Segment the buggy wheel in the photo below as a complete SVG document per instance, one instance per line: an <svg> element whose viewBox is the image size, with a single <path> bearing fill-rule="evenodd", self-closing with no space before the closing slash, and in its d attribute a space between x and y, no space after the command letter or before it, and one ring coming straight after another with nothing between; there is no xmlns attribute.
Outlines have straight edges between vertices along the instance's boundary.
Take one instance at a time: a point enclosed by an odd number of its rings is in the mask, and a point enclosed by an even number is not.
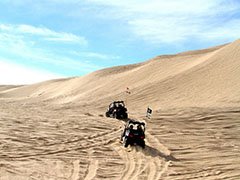
<svg viewBox="0 0 240 180"><path fill-rule="evenodd" d="M128 139L126 136L124 139L124 147L127 148L129 144Z"/></svg>
<svg viewBox="0 0 240 180"><path fill-rule="evenodd" d="M145 141L143 140L140 145L144 150L145 147Z"/></svg>
<svg viewBox="0 0 240 180"><path fill-rule="evenodd" d="M120 139L120 141L123 141L124 134L122 132Z"/></svg>
<svg viewBox="0 0 240 180"><path fill-rule="evenodd" d="M127 113L123 115L123 118L126 119L128 118L128 114Z"/></svg>
<svg viewBox="0 0 240 180"><path fill-rule="evenodd" d="M105 117L110 117L109 113L107 111L105 115L107 116Z"/></svg>
<svg viewBox="0 0 240 180"><path fill-rule="evenodd" d="M117 118L116 119L118 118L117 113L114 112L113 114L113 118Z"/></svg>

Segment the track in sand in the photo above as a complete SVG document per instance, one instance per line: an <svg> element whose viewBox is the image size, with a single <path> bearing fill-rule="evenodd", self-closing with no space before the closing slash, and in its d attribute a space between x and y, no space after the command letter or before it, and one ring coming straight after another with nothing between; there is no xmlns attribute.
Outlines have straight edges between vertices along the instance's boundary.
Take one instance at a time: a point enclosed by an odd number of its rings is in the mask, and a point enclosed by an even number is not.
<svg viewBox="0 0 240 180"><path fill-rule="evenodd" d="M41 109L35 104L28 103L24 104L19 104L22 102L11 102L3 101L1 107L1 119L0 123L1 127L0 161L1 167L0 174L0 180L19 179L48 179L61 180L65 179L80 180L110 179L121 180L142 180L146 179L153 180L160 179L162 175L166 172L169 163L167 158L169 151L151 134L147 132L147 141L145 149L135 146L130 149L124 148L119 139L124 122L115 119L103 117L85 112L81 113L73 108L57 107L42 104ZM9 109L15 108L14 116ZM26 110L24 114L23 108Z"/></svg>

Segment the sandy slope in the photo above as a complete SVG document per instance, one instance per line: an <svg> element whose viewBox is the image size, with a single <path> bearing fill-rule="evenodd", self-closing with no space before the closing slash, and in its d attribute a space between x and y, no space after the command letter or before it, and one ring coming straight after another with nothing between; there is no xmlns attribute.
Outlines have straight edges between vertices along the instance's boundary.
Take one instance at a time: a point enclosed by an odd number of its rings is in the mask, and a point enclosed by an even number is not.
<svg viewBox="0 0 240 180"><path fill-rule="evenodd" d="M6 90L22 87L20 86L6 85L0 85L0 93L2 91L6 91Z"/></svg>
<svg viewBox="0 0 240 180"><path fill-rule="evenodd" d="M82 77L50 81L22 87L13 90L6 93L0 94L0 97L27 97L36 98L41 96L41 99L54 101L58 103L98 101L108 103L110 100L118 98L122 99L127 97L124 91L127 85L134 93L128 98L130 107L136 107L140 108L143 104L150 104L155 110L160 107L199 106L223 106L230 105L235 106L234 104L239 102L240 98L240 84L238 79L240 75L240 39L232 43L199 51L192 51L175 55L162 56L154 58L148 61L134 65L114 67L97 71ZM105 107L105 104L101 107Z"/></svg>
<svg viewBox="0 0 240 180"><path fill-rule="evenodd" d="M197 51L186 52L173 55L160 56L139 64L109 68L94 72L82 77L54 80L30 85L15 87L7 86L0 86L0 180L21 179L92 180L98 179L121 180L158 180L162 179L177 180L203 179L210 180L240 179L240 132L240 80L240 39L232 43ZM104 114L108 104L114 99L122 99L126 101L131 119L143 120L147 123L146 142L146 148L134 147L126 149L118 141L124 121L106 118ZM149 104L154 110L151 121L145 119L145 110ZM124 92L127 86L133 91L130 97Z"/></svg>

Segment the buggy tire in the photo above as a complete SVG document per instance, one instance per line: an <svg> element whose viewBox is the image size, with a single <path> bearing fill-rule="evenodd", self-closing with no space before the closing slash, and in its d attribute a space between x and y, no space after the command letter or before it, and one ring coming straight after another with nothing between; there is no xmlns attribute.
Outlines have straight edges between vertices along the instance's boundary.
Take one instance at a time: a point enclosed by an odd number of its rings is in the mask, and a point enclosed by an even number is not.
<svg viewBox="0 0 240 180"><path fill-rule="evenodd" d="M117 113L114 112L113 114L113 118L119 119L118 118Z"/></svg>
<svg viewBox="0 0 240 180"><path fill-rule="evenodd" d="M105 117L110 117L109 113L107 111L105 115L107 116Z"/></svg>
<svg viewBox="0 0 240 180"><path fill-rule="evenodd" d="M129 144L128 139L126 136L124 139L124 147L127 148Z"/></svg>
<svg viewBox="0 0 240 180"><path fill-rule="evenodd" d="M123 141L123 136L124 136L122 132L120 139L120 141Z"/></svg>
<svg viewBox="0 0 240 180"><path fill-rule="evenodd" d="M144 150L145 146L145 141L142 141L140 144L140 145Z"/></svg>

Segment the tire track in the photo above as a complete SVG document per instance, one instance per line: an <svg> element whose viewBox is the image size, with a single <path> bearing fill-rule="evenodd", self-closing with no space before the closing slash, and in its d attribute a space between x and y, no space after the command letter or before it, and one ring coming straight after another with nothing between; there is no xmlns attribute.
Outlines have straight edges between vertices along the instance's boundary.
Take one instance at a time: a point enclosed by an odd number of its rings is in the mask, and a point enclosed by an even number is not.
<svg viewBox="0 0 240 180"><path fill-rule="evenodd" d="M125 180L137 180L142 177L144 177L144 179L153 180L159 180L166 171L167 171L169 163L169 159L171 159L170 152L167 147L166 147L159 142L158 139L149 133L146 133L146 138L147 136L146 143L146 147L147 148L143 149L137 146L133 146L132 145L130 153L129 151L128 153L129 147L127 149L122 146L118 147L120 145L116 144L112 144L113 148L120 156L125 165L125 167L123 171L123 175L118 179Z"/></svg>
<svg viewBox="0 0 240 180"><path fill-rule="evenodd" d="M89 140L93 140L99 138L99 137L114 133L115 132L118 130L115 128L112 129L108 131L105 131L101 133L97 133L90 136L85 137L81 137L73 140L64 141L60 143L52 143L44 146L51 147L49 146L54 146L64 144L70 144L83 141ZM42 147L44 147L43 145Z"/></svg>
<svg viewBox="0 0 240 180"><path fill-rule="evenodd" d="M98 167L98 160L96 160L92 159L90 162L90 163L87 175L86 176L84 179L85 180L94 180L92 179L96 176Z"/></svg>
<svg viewBox="0 0 240 180"><path fill-rule="evenodd" d="M149 133L146 133L146 134L148 138L148 142L150 146L147 147L145 153L149 158L150 164L149 162L150 171L148 177L149 180L157 180L161 178L163 174L167 171L169 163L170 162L168 162L171 156L169 156L170 152L167 147L166 147L158 141L159 140Z"/></svg>
<svg viewBox="0 0 240 180"><path fill-rule="evenodd" d="M79 178L80 166L79 167L80 160L75 160L73 163L73 173L71 177L71 180L79 180L80 176Z"/></svg>
<svg viewBox="0 0 240 180"><path fill-rule="evenodd" d="M129 179L135 168L135 162L133 158L129 152L126 152L127 150L115 145L114 147L113 145L113 148L119 155L123 160L124 164L125 162L125 167L123 171L122 176L118 179L125 180L129 180Z"/></svg>
<svg viewBox="0 0 240 180"><path fill-rule="evenodd" d="M86 170L86 174L84 178L84 180L91 180L96 176L98 167L98 160L97 160L92 157L93 152L91 149L88 155L89 161L88 169Z"/></svg>
<svg viewBox="0 0 240 180"><path fill-rule="evenodd" d="M145 163L144 160L145 160L142 155L142 153L138 151L138 147L135 147L135 149L133 153L136 153L136 157L137 161L136 162L137 166L135 172L137 172L133 175L132 176L130 179L130 180L134 180L138 178L138 176L142 173L142 169L145 169L143 164Z"/></svg>
<svg viewBox="0 0 240 180"><path fill-rule="evenodd" d="M35 150L39 151L34 154L29 154L25 149L24 154L19 153L21 152L15 152L15 154L19 154L16 156L12 155L2 154L1 153L0 158L5 159L9 159L13 158L17 159L24 158L28 158L38 156L43 156L54 155L63 153L67 153L72 151L76 151L83 150L99 146L100 145L106 145L112 142L115 142L113 141L118 138L114 135L119 133L120 130L112 129L114 130L109 131L109 133L103 133L106 135L102 136L97 136L97 135L93 137L91 136L86 137L76 142L81 142L81 144L71 145L68 144L74 144L72 143L67 143L67 145L63 143L60 144L65 145L67 146L63 146L61 149L57 150L49 150L49 146L48 149L43 148L35 149Z"/></svg>

